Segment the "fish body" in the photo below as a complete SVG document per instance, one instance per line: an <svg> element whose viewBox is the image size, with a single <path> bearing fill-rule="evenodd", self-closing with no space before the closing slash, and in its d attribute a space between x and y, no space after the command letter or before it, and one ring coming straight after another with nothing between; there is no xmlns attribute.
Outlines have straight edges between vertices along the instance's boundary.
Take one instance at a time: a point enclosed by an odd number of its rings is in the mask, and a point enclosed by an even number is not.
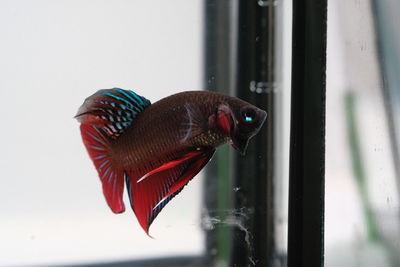
<svg viewBox="0 0 400 267"><path fill-rule="evenodd" d="M258 132L266 118L266 112L240 99L211 92L199 91L182 92L162 99L153 104L143 97L129 90L114 88L99 91L87 98L75 117L81 122L81 133L85 145L102 181L103 191L108 204L116 214L125 211L122 195L125 181L131 205L142 227L147 233L152 222L165 205L202 169L211 158L217 147L226 143L230 143L243 154L250 138Z"/></svg>

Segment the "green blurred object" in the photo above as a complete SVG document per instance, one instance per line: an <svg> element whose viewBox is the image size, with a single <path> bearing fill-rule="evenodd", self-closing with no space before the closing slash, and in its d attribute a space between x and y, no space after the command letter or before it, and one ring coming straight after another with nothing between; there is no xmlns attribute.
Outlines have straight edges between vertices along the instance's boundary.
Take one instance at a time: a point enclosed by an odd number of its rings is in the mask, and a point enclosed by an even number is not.
<svg viewBox="0 0 400 267"><path fill-rule="evenodd" d="M358 186L360 196L363 210L366 219L366 223L369 241L376 242L380 240L380 237L376 223L376 219L372 211L372 207L370 201L368 193L367 178L362 155L362 151L360 143L360 136L358 132L358 123L356 111L356 97L353 91L348 91L345 97L345 104L347 127L349 146L350 150L350 154L352 162L352 167L354 174L355 179Z"/></svg>
<svg viewBox="0 0 400 267"><path fill-rule="evenodd" d="M218 194L217 205L218 209L217 212L219 220L224 221L228 215L228 210L232 209L232 205L231 200L232 199L231 192L232 188L231 175L229 169L229 146L224 146L217 152L218 170ZM230 258L231 244L228 240L232 240L232 233L231 228L221 223L217 228L217 258L219 262L224 262L228 263Z"/></svg>

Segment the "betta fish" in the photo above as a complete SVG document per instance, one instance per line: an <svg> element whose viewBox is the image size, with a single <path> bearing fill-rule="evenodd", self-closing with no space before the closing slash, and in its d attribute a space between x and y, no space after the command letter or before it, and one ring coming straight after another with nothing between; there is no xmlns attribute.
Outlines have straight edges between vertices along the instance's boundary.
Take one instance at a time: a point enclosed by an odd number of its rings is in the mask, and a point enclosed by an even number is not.
<svg viewBox="0 0 400 267"><path fill-rule="evenodd" d="M124 183L127 189L131 206L141 226L147 234L152 222L167 203L180 192L183 188L210 160L218 146L229 143L243 155L250 139L258 132L266 119L266 112L240 99L216 93L203 91L192 91L179 93L162 99L153 104L145 98L129 90L114 88L100 90L86 99L75 117L81 124L80 128L83 142L96 168L102 184L103 193L108 205L114 213L121 213L125 211L123 200Z"/></svg>

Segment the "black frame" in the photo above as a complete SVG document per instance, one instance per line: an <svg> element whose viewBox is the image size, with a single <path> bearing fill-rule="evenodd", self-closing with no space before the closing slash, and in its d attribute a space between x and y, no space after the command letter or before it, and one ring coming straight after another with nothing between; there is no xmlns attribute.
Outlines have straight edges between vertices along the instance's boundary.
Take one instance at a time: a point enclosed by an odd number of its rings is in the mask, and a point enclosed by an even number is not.
<svg viewBox="0 0 400 267"><path fill-rule="evenodd" d="M253 1L243 0L239 2L238 15L238 46L236 96L249 102L267 111L268 117L263 127L250 143L245 157L235 154L235 167L234 186L242 189L234 197L234 206L237 210L243 207L255 210L249 217L247 224L248 231L253 235L253 249L249 248L244 241L245 233L241 230L234 227L234 242L231 266L250 266L255 263L255 266L272 266L279 259L275 252L275 230L274 223L275 207L274 190L275 174L276 114L276 100L277 88L275 84L276 78L275 54L276 6L270 1Z"/></svg>
<svg viewBox="0 0 400 267"><path fill-rule="evenodd" d="M324 262L323 254L324 248L324 196L325 140L325 86L327 19L327 0L293 0L292 74L291 134L290 154L289 201L288 248L288 267L315 267L323 266Z"/></svg>

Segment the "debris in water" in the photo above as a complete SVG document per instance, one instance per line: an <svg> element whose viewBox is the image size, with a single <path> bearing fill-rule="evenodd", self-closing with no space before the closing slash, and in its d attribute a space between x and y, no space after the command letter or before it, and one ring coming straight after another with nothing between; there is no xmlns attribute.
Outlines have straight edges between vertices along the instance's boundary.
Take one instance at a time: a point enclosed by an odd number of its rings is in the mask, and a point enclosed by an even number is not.
<svg viewBox="0 0 400 267"><path fill-rule="evenodd" d="M248 219L248 215L246 215L252 211L248 209L243 208L239 209L231 209L227 210L211 211L214 213L219 213L224 215L222 220L219 216L210 217L210 211L204 209L202 218L201 223L202 228L206 230L213 230L217 224L225 226L236 227L245 233L245 241L249 250L251 254L253 254L252 239L252 235L246 227L244 222ZM251 255L249 259L252 265L254 266L257 264ZM234 189L235 192L241 189L238 187Z"/></svg>

